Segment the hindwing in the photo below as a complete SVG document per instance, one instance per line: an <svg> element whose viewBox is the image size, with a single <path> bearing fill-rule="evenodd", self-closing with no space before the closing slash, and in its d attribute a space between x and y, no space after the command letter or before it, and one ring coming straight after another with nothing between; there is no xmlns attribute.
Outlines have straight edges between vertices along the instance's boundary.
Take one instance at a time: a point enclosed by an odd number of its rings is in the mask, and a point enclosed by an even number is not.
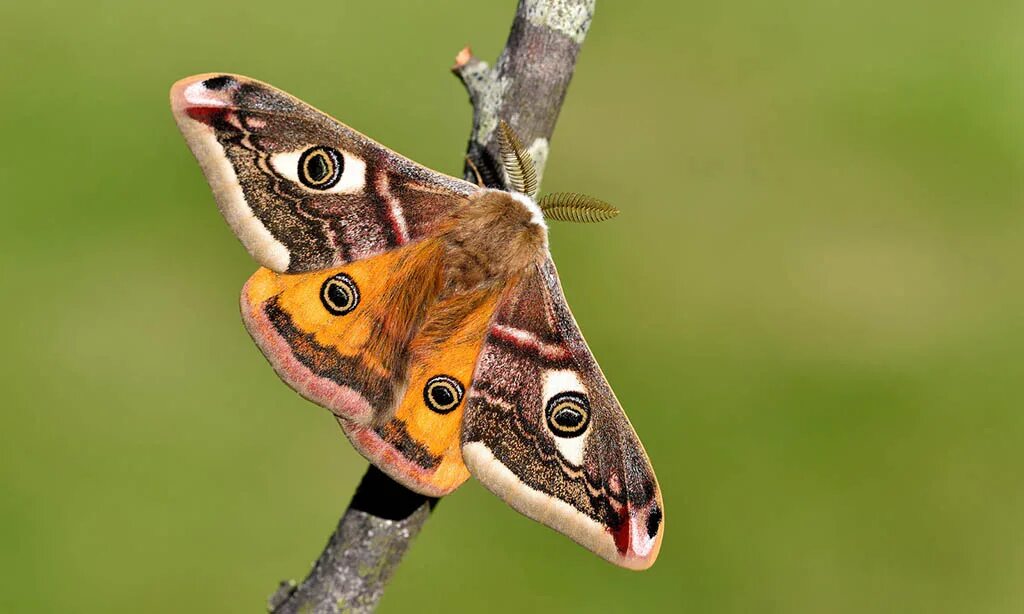
<svg viewBox="0 0 1024 614"><path fill-rule="evenodd" d="M416 491L433 496L442 496L456 488L470 476L462 460L460 444L460 431L474 370L498 299L498 289L474 292L443 299L431 308L426 323L410 344L408 378L408 385L391 418L382 424L359 424L339 419L352 442L367 458L399 482Z"/></svg>
<svg viewBox="0 0 1024 614"><path fill-rule="evenodd" d="M254 273L243 289L241 303L245 326L279 376L302 396L332 411L357 450L400 483L425 495L440 496L457 488L469 475L461 458L460 433L466 398L483 343L502 288L494 287L446 296L441 296L441 247L436 240L427 240L376 257L329 270L298 274L279 274L264 268Z"/></svg>
<svg viewBox="0 0 1024 614"><path fill-rule="evenodd" d="M279 274L264 268L256 272L244 286L241 299L242 316L248 330L279 376L302 396L330 410L339 417L361 424L380 423L389 417L405 389L412 341L441 290L441 247L437 241L428 240L342 267L304 274Z"/></svg>

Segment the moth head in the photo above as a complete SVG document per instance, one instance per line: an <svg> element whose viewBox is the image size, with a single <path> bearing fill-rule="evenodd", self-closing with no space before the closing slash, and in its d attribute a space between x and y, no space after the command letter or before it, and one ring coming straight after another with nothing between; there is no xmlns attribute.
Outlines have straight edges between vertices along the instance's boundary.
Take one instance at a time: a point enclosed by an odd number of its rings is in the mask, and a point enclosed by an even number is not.
<svg viewBox="0 0 1024 614"><path fill-rule="evenodd" d="M498 138L501 160L506 183L511 193L525 196L532 201L537 198L539 183L533 157L507 122L500 120L498 127ZM564 192L545 195L536 202L545 219L582 223L591 223L609 220L621 213L618 209L599 199L575 192Z"/></svg>

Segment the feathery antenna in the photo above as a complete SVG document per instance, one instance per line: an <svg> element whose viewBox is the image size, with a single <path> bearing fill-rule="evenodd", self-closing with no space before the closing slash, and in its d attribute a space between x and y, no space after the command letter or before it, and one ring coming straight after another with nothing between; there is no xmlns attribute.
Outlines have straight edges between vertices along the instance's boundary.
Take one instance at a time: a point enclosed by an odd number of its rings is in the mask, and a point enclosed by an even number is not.
<svg viewBox="0 0 1024 614"><path fill-rule="evenodd" d="M594 223L609 220L615 217L620 213L618 209L607 203L596 198L584 194L569 192L559 192L546 195L539 200L538 204L546 219L582 223Z"/></svg>
<svg viewBox="0 0 1024 614"><path fill-rule="evenodd" d="M570 192L550 193L537 201L546 219L561 221L583 223L594 223L608 220L617 216L621 212L606 202L583 194ZM538 188L535 168L532 158L506 120L500 120L498 127L498 138L501 157L509 185L512 191L536 198Z"/></svg>
<svg viewBox="0 0 1024 614"><path fill-rule="evenodd" d="M512 190L526 195L532 198L536 198L538 188L535 168L532 158L510 126L503 120L499 121L499 145L502 163Z"/></svg>

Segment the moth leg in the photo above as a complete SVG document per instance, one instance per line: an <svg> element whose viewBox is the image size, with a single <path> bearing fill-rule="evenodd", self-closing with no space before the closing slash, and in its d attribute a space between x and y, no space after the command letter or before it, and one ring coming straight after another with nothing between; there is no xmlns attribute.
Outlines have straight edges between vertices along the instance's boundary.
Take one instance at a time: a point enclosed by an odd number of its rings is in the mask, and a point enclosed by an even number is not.
<svg viewBox="0 0 1024 614"><path fill-rule="evenodd" d="M476 178L476 182L479 187L485 187L484 182L480 173L477 167L469 156L466 156L465 159L467 163L473 171Z"/></svg>

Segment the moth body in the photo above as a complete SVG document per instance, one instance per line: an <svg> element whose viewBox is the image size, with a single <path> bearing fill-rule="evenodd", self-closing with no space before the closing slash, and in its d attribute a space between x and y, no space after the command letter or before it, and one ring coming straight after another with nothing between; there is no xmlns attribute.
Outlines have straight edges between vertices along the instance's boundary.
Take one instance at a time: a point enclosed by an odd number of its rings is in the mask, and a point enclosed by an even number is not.
<svg viewBox="0 0 1024 614"><path fill-rule="evenodd" d="M444 281L446 293L463 292L485 287L503 286L533 267L543 262L548 253L547 228L538 206L528 196L496 190L481 190L469 197L466 204L453 212L450 227L441 237L444 247Z"/></svg>

